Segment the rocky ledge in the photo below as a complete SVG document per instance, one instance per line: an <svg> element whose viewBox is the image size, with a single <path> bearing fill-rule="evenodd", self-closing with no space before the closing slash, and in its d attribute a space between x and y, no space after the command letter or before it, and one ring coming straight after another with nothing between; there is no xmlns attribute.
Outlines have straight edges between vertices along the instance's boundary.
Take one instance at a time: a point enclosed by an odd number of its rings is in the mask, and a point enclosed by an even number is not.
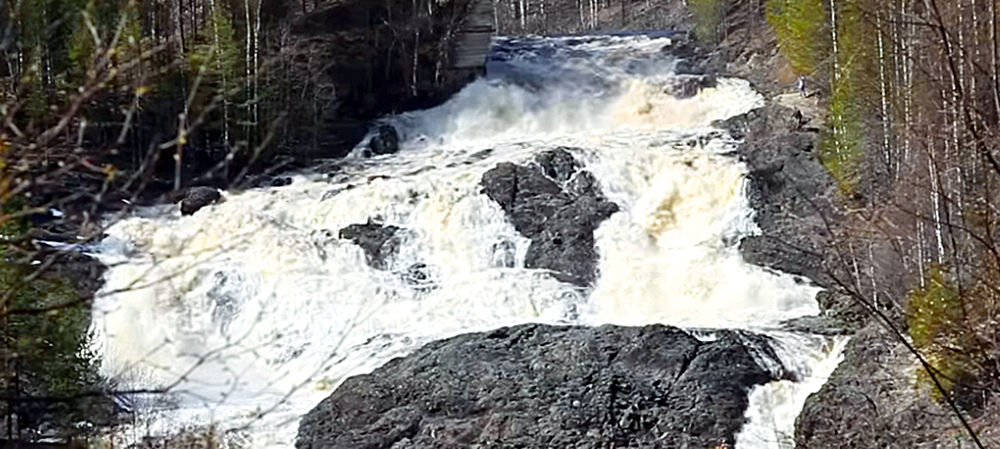
<svg viewBox="0 0 1000 449"><path fill-rule="evenodd" d="M702 341L679 329L660 325L637 328L607 325L595 328L530 324L464 335L430 343L407 357L394 359L374 372L350 378L302 419L298 435L297 449L364 448L461 448L465 447L574 448L640 447L661 448L707 448L733 444L744 423L750 389L779 378L792 378L778 360L767 337L745 332L718 331L711 341Z"/></svg>
<svg viewBox="0 0 1000 449"><path fill-rule="evenodd" d="M830 234L823 217L832 216L833 207L830 199L837 189L813 151L815 133L802 130L800 117L792 109L771 103L766 106L715 124L744 141L739 150L740 159L747 165L750 202L756 213L756 220L762 231L761 235L744 238L740 246L741 253L747 262L806 277L818 281L824 279L823 252Z"/></svg>

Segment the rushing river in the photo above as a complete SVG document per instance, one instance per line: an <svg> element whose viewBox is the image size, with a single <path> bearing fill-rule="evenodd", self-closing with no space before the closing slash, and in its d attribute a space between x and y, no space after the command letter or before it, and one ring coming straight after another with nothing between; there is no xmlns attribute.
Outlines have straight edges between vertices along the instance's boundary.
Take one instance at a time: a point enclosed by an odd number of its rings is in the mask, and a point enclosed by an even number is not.
<svg viewBox="0 0 1000 449"><path fill-rule="evenodd" d="M292 447L299 418L348 376L369 371L430 341L462 333L527 322L640 325L654 322L694 328L740 328L766 332L781 342L779 353L803 380L775 382L753 391L746 429L737 438L741 449L787 447L797 412L835 366L843 341L776 331L781 320L817 313L814 286L742 262L737 250L739 238L757 231L745 194L745 167L732 155L738 143L709 124L763 105L763 99L745 81L725 78L691 98L677 99L663 92L678 61L661 49L671 42L668 35L501 39L490 56L487 77L471 84L441 107L387 118L402 134L401 153L365 159L360 147L334 171L300 173L289 186L226 192L224 202L183 218L173 205L146 209L113 224L98 252L108 266L105 286L96 303L93 326L106 373L135 388L170 387L170 401L137 394L121 400L138 418L119 435L126 440L213 424L244 447ZM597 285L585 290L558 281L544 271L523 268L528 242L506 221L503 211L480 191L481 175L501 161L520 162L555 146L568 146L597 178L605 195L622 208L594 233L599 257ZM383 271L370 268L360 247L336 237L339 228L371 220L404 228L398 253ZM425 269L423 282L416 286L405 272L419 262Z"/></svg>

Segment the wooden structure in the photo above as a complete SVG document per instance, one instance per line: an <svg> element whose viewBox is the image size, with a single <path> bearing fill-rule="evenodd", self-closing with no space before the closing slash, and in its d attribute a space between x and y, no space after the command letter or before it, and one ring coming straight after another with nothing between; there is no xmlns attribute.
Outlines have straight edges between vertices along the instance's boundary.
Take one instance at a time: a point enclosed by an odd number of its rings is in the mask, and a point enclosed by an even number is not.
<svg viewBox="0 0 1000 449"><path fill-rule="evenodd" d="M474 4L470 6L470 12L462 27L458 30L459 36L452 50L452 68L458 69L479 68L484 66L486 57L490 50L493 37L496 33L494 4L493 0L475 0Z"/></svg>

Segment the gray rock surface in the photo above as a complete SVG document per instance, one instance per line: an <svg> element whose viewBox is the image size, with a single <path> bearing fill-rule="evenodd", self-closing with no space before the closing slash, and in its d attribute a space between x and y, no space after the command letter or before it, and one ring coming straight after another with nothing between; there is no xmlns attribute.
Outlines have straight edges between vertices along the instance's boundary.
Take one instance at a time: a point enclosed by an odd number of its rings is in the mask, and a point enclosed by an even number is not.
<svg viewBox="0 0 1000 449"><path fill-rule="evenodd" d="M221 199L221 192L217 189L213 187L208 187L200 186L198 187L192 187L186 190L180 201L180 208L182 215L191 215L200 209L208 205L213 204Z"/></svg>
<svg viewBox="0 0 1000 449"><path fill-rule="evenodd" d="M897 448L916 449L947 448L971 448L976 447L949 408L929 395L929 385L915 383L915 374L919 368L916 358L877 323L872 323L857 333L844 352L844 360L821 389L808 398L796 422L795 447L800 449ZM992 409L970 413L968 417L984 442L1000 435L1000 429L989 425L988 415L998 411L995 404Z"/></svg>
<svg viewBox="0 0 1000 449"><path fill-rule="evenodd" d="M734 137L746 139L738 154L748 167L751 205L757 213L756 220L762 231L762 235L745 238L740 245L741 253L747 262L810 278L821 283L826 278L824 249L828 244L830 235L823 217L833 217L835 209L830 199L837 189L816 156L812 153L815 137L813 133L800 130L801 122L796 118L795 110L772 104L714 124L730 132Z"/></svg>
<svg viewBox="0 0 1000 449"><path fill-rule="evenodd" d="M802 119L796 110L772 103L764 107L714 124L745 140L738 150L740 159L749 167L749 198L762 234L744 238L739 245L744 260L750 263L805 277L829 289L817 296L822 315L813 331L820 333L858 331L868 319L868 312L856 301L839 290L836 279L851 279L851 273L845 273L843 261L834 249L835 238L832 233L843 219L842 200L834 182L813 152L816 134L802 128ZM803 329L801 321L792 328Z"/></svg>
<svg viewBox="0 0 1000 449"><path fill-rule="evenodd" d="M540 153L531 164L501 163L484 174L481 182L487 195L501 206L516 229L531 241L526 257L525 267L551 270L561 280L583 286L591 285L597 277L596 268L597 254L594 248L593 231L606 219L619 210L618 206L604 198L594 177L563 147Z"/></svg>
<svg viewBox="0 0 1000 449"><path fill-rule="evenodd" d="M664 86L665 92L677 98L681 99L690 98L696 95L701 89L716 86L716 80L714 76L706 75L677 74L666 79Z"/></svg>
<svg viewBox="0 0 1000 449"><path fill-rule="evenodd" d="M749 389L787 375L782 368L772 372L760 366L759 360L776 361L766 337L742 332L720 331L715 341L703 342L676 328L656 325L639 328L607 325L595 328L530 324L459 336L430 343L409 356L393 360L369 374L351 377L300 421L297 449L367 448L460 448L483 447L530 448L590 448L627 447L672 448L711 448L723 444L732 445L743 424Z"/></svg>

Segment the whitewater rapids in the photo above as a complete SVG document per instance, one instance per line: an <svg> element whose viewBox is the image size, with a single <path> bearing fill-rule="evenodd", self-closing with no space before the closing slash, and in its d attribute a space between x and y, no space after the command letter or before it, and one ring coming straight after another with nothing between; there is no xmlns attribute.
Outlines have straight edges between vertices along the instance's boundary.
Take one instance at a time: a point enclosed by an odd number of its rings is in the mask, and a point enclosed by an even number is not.
<svg viewBox="0 0 1000 449"><path fill-rule="evenodd" d="M489 77L476 81L438 108L385 118L402 134L400 154L364 159L360 147L333 172L303 172L289 186L226 192L222 203L183 217L173 206L149 207L111 225L97 252L109 268L94 307L93 330L105 373L135 388L170 387L170 401L139 395L122 398L138 420L116 436L126 441L214 424L230 443L257 448L292 448L298 419L348 376L367 372L430 341L463 333L528 322L593 325L662 323L693 328L740 328L767 332L780 342L783 361L799 373L802 382L774 382L752 392L748 424L738 438L738 448L789 448L793 422L807 395L818 388L835 366L844 341L772 331L781 320L818 313L814 287L803 281L743 263L735 246L741 237L758 232L745 195L746 169L733 155L738 143L710 123L763 106L763 99L744 80L723 79L689 99L677 99L664 92L678 62L662 49L672 43L668 34L657 35L500 39L487 64ZM522 268L529 241L517 233L497 205L480 192L480 176L499 162L520 162L555 146L568 146L597 178L605 195L622 208L596 231L600 278L590 291L559 282L544 271ZM359 246L336 238L339 228L371 220L404 228L398 253L383 271L369 267ZM415 288L403 274L417 263L427 267L428 283ZM496 263L498 247L514 247L514 269Z"/></svg>

